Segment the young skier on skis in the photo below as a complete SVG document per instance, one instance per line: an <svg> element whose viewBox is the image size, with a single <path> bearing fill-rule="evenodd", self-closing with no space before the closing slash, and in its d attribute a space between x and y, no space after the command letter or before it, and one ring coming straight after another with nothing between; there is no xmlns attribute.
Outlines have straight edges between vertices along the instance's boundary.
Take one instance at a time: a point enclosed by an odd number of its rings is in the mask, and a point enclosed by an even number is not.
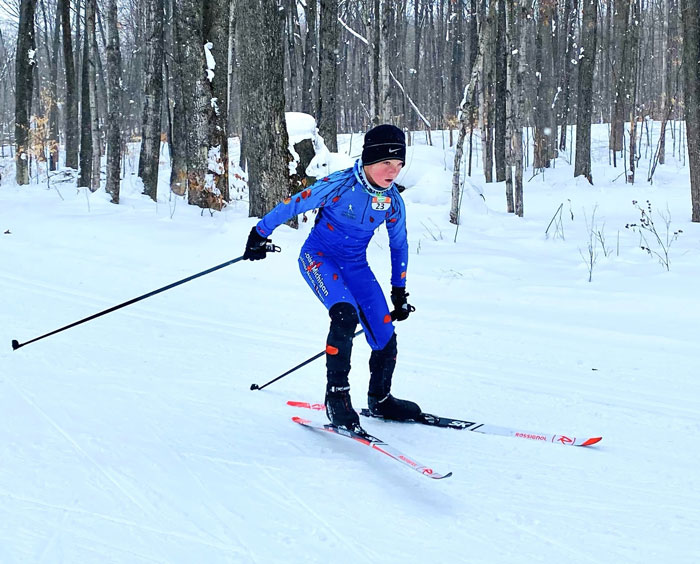
<svg viewBox="0 0 700 564"><path fill-rule="evenodd" d="M358 322L362 325L367 341L371 348L368 406L372 413L387 419L406 420L416 418L422 410L416 403L395 398L390 393L397 352L397 344L392 319L405 320L414 308L407 302L406 281L408 249L404 203L394 182L405 161L406 149L404 132L392 125L383 124L366 132L361 158L351 168L337 172L316 182L312 186L280 203L262 218L250 232L243 259L257 260L265 258L270 236L274 229L298 214L318 208L315 224L300 252L299 267L305 280L328 310L331 322L326 345L327 382L325 400L327 415L334 425L353 430L361 429L357 412L352 407L348 380L353 338ZM391 300L395 309L391 314L381 288L367 262L366 251L374 232L382 223L386 224L390 245L391 267Z"/></svg>

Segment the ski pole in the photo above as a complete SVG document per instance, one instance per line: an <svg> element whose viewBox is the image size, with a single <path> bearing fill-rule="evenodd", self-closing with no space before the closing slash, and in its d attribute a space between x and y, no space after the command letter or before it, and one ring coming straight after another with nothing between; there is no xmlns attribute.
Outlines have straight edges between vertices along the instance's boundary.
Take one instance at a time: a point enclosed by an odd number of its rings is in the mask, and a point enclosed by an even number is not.
<svg viewBox="0 0 700 564"><path fill-rule="evenodd" d="M325 354L325 350L324 350L280 375L261 386L259 386L255 383L251 384L250 389L252 391L262 389L310 363L319 358ZM391 314L392 320L397 320L397 312L392 310ZM353 336L353 338L363 333L364 329L359 329ZM416 310L413 306L406 304L411 312Z"/></svg>
<svg viewBox="0 0 700 564"><path fill-rule="evenodd" d="M16 350L24 346L94 319L155 295L215 271L243 260L243 256L241 256L213 267L178 281L127 301L102 311L30 340L20 344L17 340L12 340L12 349ZM279 247L270 243L267 246L267 252L276 252L281 251Z"/></svg>
<svg viewBox="0 0 700 564"><path fill-rule="evenodd" d="M297 370L303 367L324 355L326 350L324 350L294 367L289 370L266 383L259 387L256 383L251 384L250 389L252 391L256 390L260 390L279 380ZM363 329L359 329L353 336L353 338L363 333L364 331Z"/></svg>

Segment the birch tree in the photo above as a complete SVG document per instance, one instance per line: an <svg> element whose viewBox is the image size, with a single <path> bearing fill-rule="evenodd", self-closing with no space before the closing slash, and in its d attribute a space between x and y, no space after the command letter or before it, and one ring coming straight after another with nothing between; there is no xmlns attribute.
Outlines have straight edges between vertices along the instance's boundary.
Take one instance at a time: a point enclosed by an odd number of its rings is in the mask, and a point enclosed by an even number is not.
<svg viewBox="0 0 700 564"><path fill-rule="evenodd" d="M91 191L93 192L99 189L101 176L101 163L102 147L99 120L97 84L97 70L99 66L99 55L96 38L96 0L86 0L85 8L86 18L86 27L85 40L87 58L86 62L88 86L88 97L90 108L90 132L92 152L91 156L92 160L91 167L92 172L89 185Z"/></svg>
<svg viewBox="0 0 700 564"><path fill-rule="evenodd" d="M491 26L485 25L479 40L477 53L471 71L469 82L465 85L463 97L460 106L460 128L455 150L452 181L450 217L450 222L459 225L461 188L460 176L461 162L463 157L464 143L467 132L471 126L473 95L482 66L484 55L485 46L490 44L492 36ZM492 2L489 11L492 18L495 3Z"/></svg>

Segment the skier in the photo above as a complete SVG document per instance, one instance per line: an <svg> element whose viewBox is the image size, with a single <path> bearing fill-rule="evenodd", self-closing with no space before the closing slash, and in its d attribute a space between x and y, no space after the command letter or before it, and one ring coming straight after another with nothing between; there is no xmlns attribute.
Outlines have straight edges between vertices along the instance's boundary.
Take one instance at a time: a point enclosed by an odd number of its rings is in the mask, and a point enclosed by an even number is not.
<svg viewBox="0 0 700 564"><path fill-rule="evenodd" d="M330 326L325 349L327 376L325 400L327 416L334 425L356 431L361 430L358 414L351 405L349 378L352 342L358 322L362 325L368 343L372 350L369 362L370 376L367 405L374 415L393 420L411 420L422 412L416 403L395 398L390 392L397 352L396 336L392 319L405 320L414 308L407 302L406 277L408 250L404 202L394 181L405 162L406 148L404 133L394 125L383 124L366 132L361 158L351 168L333 173L292 197L286 199L264 216L250 232L243 259L256 260L265 258L270 236L274 229L298 214L318 208L315 224L300 252L299 267L303 277L329 311ZM395 310L391 314L381 288L367 262L366 251L374 232L382 223L386 224L389 237L391 262L391 300Z"/></svg>

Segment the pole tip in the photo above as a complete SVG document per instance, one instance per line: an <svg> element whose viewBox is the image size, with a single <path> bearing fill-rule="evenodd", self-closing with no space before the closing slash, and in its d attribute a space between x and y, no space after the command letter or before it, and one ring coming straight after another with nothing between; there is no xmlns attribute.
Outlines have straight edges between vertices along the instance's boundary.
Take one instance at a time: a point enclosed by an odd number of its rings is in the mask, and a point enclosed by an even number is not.
<svg viewBox="0 0 700 564"><path fill-rule="evenodd" d="M14 350L16 350L21 347L20 346L19 342L17 340L13 339L12 342L12 349Z"/></svg>
<svg viewBox="0 0 700 564"><path fill-rule="evenodd" d="M250 389L251 391L258 390L259 388L259 386L257 384L253 383L252 385L251 383Z"/></svg>

